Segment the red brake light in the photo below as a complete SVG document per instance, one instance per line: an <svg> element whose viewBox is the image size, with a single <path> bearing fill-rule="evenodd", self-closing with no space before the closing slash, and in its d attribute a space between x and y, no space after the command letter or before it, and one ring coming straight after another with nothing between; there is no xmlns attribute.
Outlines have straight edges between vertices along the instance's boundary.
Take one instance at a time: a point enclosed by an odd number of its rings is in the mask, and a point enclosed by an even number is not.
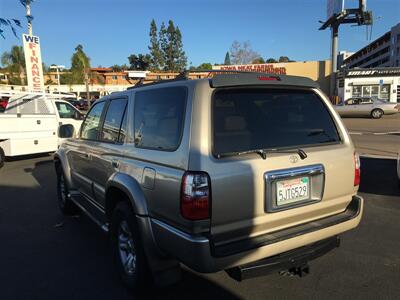
<svg viewBox="0 0 400 300"><path fill-rule="evenodd" d="M361 173L360 168L360 159L358 154L356 153L354 153L355 172L354 179L354 186L359 186L360 182Z"/></svg>
<svg viewBox="0 0 400 300"><path fill-rule="evenodd" d="M181 194L181 213L184 218L191 220L199 220L208 219L210 216L209 210L210 208L210 182L208 174L204 172L193 172L187 171L184 175L182 179Z"/></svg>
<svg viewBox="0 0 400 300"><path fill-rule="evenodd" d="M258 76L258 79L264 81L279 81L280 79L279 77L275 76Z"/></svg>

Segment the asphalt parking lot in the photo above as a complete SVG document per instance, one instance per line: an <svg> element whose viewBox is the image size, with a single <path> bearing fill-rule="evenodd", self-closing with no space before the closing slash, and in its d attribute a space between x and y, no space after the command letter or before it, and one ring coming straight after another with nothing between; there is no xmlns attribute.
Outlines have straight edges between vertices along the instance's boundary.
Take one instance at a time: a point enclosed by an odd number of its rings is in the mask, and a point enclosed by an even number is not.
<svg viewBox="0 0 400 300"><path fill-rule="evenodd" d="M400 114L396 114L394 115L388 115L376 120L368 118L342 118L347 128L350 133L355 146L358 153L362 155L393 157L397 157L397 155L400 151Z"/></svg>
<svg viewBox="0 0 400 300"><path fill-rule="evenodd" d="M55 175L50 155L15 160L7 163L0 171L0 235L1 239L0 258L0 299L132 299L132 295L119 283L110 258L110 249L107 236L85 216L75 217L62 217L56 203ZM277 274L253 279L239 283L232 280L223 272L210 275L203 275L184 270L182 283L159 291L151 291L140 298L147 299L202 299L206 298L219 299L362 299L400 299L400 238L400 189L395 178L395 160L363 158L362 163L362 183L360 188L361 194L365 199L365 212L360 227L343 235L341 247L311 263L311 274L304 278L292 277L282 277Z"/></svg>

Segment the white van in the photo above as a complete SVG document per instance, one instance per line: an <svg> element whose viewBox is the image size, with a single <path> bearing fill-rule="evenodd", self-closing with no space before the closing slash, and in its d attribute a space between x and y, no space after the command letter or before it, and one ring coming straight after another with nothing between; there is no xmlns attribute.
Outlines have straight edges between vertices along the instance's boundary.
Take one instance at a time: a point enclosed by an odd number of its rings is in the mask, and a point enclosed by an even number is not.
<svg viewBox="0 0 400 300"><path fill-rule="evenodd" d="M3 110L0 114L0 168L4 163L5 157L9 157L32 154L50 152L56 151L62 139L59 138L58 130L60 125L67 124L73 125L76 133L78 133L84 116L79 110L74 107L68 102L60 99L59 95L40 93L14 93L13 95L0 93L0 98L3 102Z"/></svg>

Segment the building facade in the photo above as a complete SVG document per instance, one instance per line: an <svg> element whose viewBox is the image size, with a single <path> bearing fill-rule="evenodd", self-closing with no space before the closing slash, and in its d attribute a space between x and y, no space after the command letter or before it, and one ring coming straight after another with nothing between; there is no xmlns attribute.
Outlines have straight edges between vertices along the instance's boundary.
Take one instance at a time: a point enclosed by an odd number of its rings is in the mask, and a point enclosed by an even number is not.
<svg viewBox="0 0 400 300"><path fill-rule="evenodd" d="M340 97L343 101L353 97L371 97L378 98L392 102L400 102L400 68L375 68L373 69L352 69L344 71L343 73L339 75L338 84L338 92Z"/></svg>
<svg viewBox="0 0 400 300"><path fill-rule="evenodd" d="M370 68L393 67L400 67L400 23L392 27L390 31L387 32L383 35L344 60L344 66L346 69L361 68Z"/></svg>

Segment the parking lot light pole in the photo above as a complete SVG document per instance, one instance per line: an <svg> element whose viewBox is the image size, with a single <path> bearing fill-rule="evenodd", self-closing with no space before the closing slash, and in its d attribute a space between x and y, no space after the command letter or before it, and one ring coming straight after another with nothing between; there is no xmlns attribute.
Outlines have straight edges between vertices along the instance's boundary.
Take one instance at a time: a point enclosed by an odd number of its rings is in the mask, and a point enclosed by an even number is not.
<svg viewBox="0 0 400 300"><path fill-rule="evenodd" d="M57 74L58 86L58 91L60 96L61 96L60 85L60 77L59 70L61 70L65 69L65 66L61 65L54 65L50 66L50 69L56 69Z"/></svg>

